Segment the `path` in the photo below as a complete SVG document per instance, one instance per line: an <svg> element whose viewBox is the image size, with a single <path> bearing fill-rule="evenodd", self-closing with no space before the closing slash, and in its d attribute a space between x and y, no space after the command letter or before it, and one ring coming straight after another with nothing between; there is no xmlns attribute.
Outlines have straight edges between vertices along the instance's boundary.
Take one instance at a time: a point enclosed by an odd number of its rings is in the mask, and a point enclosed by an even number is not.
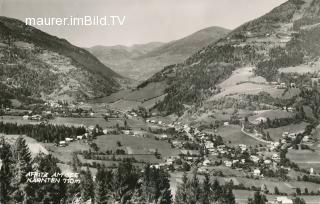
<svg viewBox="0 0 320 204"><path fill-rule="evenodd" d="M244 129L244 125L242 125L241 132L247 135L248 136L253 138L254 139L264 143L270 144L273 142L271 141L267 141L257 137L253 134L245 132Z"/></svg>

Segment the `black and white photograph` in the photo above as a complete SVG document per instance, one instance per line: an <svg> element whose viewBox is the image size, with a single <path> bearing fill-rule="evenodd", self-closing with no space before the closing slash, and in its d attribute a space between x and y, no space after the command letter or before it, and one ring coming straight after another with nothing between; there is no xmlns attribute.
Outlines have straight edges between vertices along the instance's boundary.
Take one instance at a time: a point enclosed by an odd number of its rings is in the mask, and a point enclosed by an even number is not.
<svg viewBox="0 0 320 204"><path fill-rule="evenodd" d="M320 0L0 0L0 204L320 204Z"/></svg>

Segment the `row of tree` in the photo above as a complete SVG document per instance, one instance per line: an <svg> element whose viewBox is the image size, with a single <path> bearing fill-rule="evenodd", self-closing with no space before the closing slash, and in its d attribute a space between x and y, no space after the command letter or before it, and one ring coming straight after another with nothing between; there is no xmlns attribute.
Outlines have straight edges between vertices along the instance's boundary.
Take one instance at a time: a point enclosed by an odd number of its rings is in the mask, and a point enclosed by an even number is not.
<svg viewBox="0 0 320 204"><path fill-rule="evenodd" d="M43 142L56 142L62 140L63 140L67 137L76 137L77 135L81 135L85 133L86 131L85 127L78 127L61 125L43 124L24 124L8 123L0 122L0 133L9 134L26 135L35 139L38 141Z"/></svg>

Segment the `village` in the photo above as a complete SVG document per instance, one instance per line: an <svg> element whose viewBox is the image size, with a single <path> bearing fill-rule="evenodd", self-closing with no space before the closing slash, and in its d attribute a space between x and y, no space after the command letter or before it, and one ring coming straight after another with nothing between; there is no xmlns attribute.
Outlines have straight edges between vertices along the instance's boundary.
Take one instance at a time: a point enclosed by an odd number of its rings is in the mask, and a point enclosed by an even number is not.
<svg viewBox="0 0 320 204"><path fill-rule="evenodd" d="M126 156L139 163L150 163L152 167L168 171L175 175L185 172L191 172L196 169L199 175L208 174L218 178L234 182L235 189L251 191L252 189L263 188L267 195L273 196L274 203L291 204L293 195L315 196L320 194L320 185L315 188L313 183L310 188L311 178L319 178L316 182L320 180L319 172L313 168L300 168L286 157L286 153L294 148L297 138L299 138L297 149L304 149L314 143L310 136L304 134L304 130L292 132L284 131L278 141L270 140L261 133L258 127L263 123L267 123L267 118L258 116L253 120L249 121L245 118L240 119L241 123L238 127L240 133L257 141L260 145L253 145L244 143L232 144L219 135L221 128L230 128L235 127L228 121L222 121L220 126L213 129L210 133L197 127L178 121L172 121L162 117L154 116L146 118L137 110L126 111L116 110L105 105L96 110L80 108L75 105L62 105L58 102L45 103L42 111L28 111L14 116L15 110L4 109L6 114L1 116L3 121L9 117L21 117L21 124L55 124L55 118L69 118L67 123L62 124L69 126L76 126L85 128L85 133L80 135L67 136L51 145L44 144L51 152L62 151L69 148L83 158L82 162L85 166L86 158L94 159L98 161L118 161L117 157ZM142 154L155 159L145 159L140 155L139 159L133 159L137 156L135 150L127 151L135 148L127 146L124 150L117 139L118 148L111 148L106 150L107 154L102 152L103 146L98 138L104 138L104 141L108 141L108 137L116 137L121 135L125 138L147 139L167 144L174 154L164 154L161 148L149 148L146 142L146 151ZM274 184L275 180L284 181L304 182L301 186L288 184L291 193L276 190ZM263 184L259 186L244 184L251 179ZM97 124L88 125L84 122L91 119L100 120ZM75 121L82 118L84 123L73 122L72 117ZM289 112L296 111L292 108L288 108ZM115 155L114 158L102 155ZM112 123L112 125L103 125L103 123ZM87 149L92 149L88 155ZM92 167L96 165L86 164ZM245 183L240 182L243 178ZM274 185L274 189L269 188ZM80 144L81 148L76 147Z"/></svg>

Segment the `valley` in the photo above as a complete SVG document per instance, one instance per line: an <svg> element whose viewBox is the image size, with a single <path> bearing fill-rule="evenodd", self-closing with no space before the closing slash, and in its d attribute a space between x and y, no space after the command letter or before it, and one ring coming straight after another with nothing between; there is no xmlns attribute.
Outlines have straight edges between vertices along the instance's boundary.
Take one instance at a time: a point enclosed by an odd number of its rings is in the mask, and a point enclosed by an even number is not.
<svg viewBox="0 0 320 204"><path fill-rule="evenodd" d="M93 198L109 202L100 203L129 203L186 204L190 203L245 204L317 204L320 200L320 62L319 44L320 40L320 0L289 0L263 16L246 23L231 31L218 27L206 28L182 39L166 43L153 42L142 45L82 48L75 47L66 41L30 27L23 27L19 21L0 16L0 151L0 169L14 172L21 176L25 168L44 171L71 172L80 174L81 185L68 185L64 197L71 204L75 198L79 203L92 202ZM29 186L22 178L16 185ZM24 31L21 35L14 31Z"/></svg>

